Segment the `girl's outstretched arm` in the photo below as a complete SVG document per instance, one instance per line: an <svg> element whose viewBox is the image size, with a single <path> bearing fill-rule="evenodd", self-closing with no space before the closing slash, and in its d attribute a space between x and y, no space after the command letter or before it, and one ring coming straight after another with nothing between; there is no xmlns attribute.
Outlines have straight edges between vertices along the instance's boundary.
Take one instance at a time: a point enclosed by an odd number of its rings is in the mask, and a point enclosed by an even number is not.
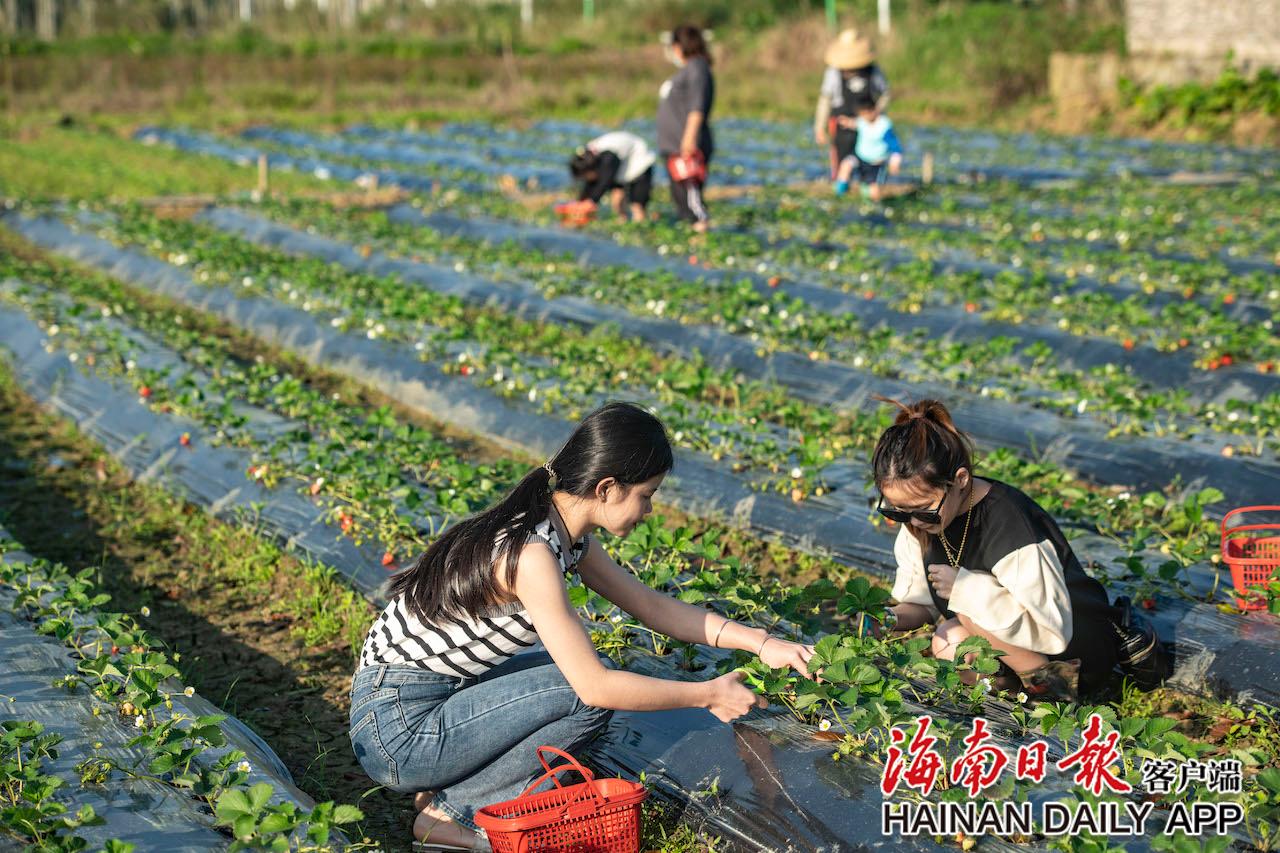
<svg viewBox="0 0 1280 853"><path fill-rule="evenodd" d="M791 666L802 674L808 674L807 663L813 652L809 647L770 636L764 629L749 627L650 588L613 560L594 537L587 552L580 560L579 572L587 586L654 630L684 642L748 651L758 654L764 662L773 667Z"/></svg>
<svg viewBox="0 0 1280 853"><path fill-rule="evenodd" d="M586 704L605 709L647 711L690 707L707 709L720 719L727 722L745 714L753 707L764 707L767 703L743 685L740 673L735 672L705 682L685 682L654 678L628 672L608 669L600 661L580 617L571 605L559 563L545 545L533 543L523 549L518 563L515 592L531 618L541 641L579 698Z"/></svg>

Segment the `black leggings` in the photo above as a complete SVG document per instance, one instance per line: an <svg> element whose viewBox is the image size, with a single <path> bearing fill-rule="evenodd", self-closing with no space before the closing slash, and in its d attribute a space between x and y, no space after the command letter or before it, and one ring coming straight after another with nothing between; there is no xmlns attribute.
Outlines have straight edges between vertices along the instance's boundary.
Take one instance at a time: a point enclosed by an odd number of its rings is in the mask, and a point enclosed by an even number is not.
<svg viewBox="0 0 1280 853"><path fill-rule="evenodd" d="M709 213L707 209L703 193L704 183L690 180L678 182L672 180L671 185L671 192L679 220L692 223L705 222L709 219ZM711 158L711 152L703 150L704 161L709 165Z"/></svg>

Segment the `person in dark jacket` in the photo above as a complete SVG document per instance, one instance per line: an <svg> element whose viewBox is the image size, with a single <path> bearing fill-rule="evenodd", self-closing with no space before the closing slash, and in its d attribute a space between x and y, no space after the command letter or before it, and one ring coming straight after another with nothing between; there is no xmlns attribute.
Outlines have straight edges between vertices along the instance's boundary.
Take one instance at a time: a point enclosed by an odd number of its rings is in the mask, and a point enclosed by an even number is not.
<svg viewBox="0 0 1280 853"><path fill-rule="evenodd" d="M695 230L703 233L709 226L709 215L703 194L706 178L706 169L714 150L710 119L714 101L714 80L711 70L711 59L701 30L691 25L680 25L671 34L670 57L680 70L661 86L657 117L658 151L666 160L671 179L671 191L679 219L692 223Z"/></svg>
<svg viewBox="0 0 1280 853"><path fill-rule="evenodd" d="M827 68L824 74L814 116L814 136L816 144L830 147L831 174L834 180L839 163L854 155L858 132L853 124L857 117L857 105L869 100L881 114L886 111L889 103L889 86L884 74L875 62L875 53L870 40L851 28L841 32L826 50L824 57Z"/></svg>
<svg viewBox="0 0 1280 853"><path fill-rule="evenodd" d="M579 200L599 204L606 193L612 193L613 206L617 214L624 218L629 215L632 221L639 222L644 221L651 195L654 155L642 138L625 131L613 131L595 138L577 150L570 162L570 171L573 178L581 183Z"/></svg>

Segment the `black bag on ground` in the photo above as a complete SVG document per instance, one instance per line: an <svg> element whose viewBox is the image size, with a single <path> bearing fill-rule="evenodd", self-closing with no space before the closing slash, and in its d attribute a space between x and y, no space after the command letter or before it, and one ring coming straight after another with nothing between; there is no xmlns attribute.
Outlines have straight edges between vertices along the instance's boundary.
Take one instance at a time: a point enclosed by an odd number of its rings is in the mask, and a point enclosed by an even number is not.
<svg viewBox="0 0 1280 853"><path fill-rule="evenodd" d="M1171 662L1169 657L1150 622L1133 608L1128 596L1120 596L1114 603L1117 618L1112 622L1117 635L1119 668L1139 686L1145 689L1153 689L1160 686L1171 674Z"/></svg>

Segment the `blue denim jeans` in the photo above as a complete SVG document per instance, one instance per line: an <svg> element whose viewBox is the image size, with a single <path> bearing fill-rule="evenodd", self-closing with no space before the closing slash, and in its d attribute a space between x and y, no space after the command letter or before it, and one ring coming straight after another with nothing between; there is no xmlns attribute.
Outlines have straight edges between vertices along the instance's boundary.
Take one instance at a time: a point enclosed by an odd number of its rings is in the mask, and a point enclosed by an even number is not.
<svg viewBox="0 0 1280 853"><path fill-rule="evenodd" d="M397 792L436 791L433 803L463 825L475 829L474 816L478 808L517 797L543 770L535 751L543 743L573 753L605 729L613 712L583 704L547 653L519 654L476 678L462 678L434 673L412 665L366 666L355 673L351 694L350 737L356 757L367 774L378 783Z"/></svg>

